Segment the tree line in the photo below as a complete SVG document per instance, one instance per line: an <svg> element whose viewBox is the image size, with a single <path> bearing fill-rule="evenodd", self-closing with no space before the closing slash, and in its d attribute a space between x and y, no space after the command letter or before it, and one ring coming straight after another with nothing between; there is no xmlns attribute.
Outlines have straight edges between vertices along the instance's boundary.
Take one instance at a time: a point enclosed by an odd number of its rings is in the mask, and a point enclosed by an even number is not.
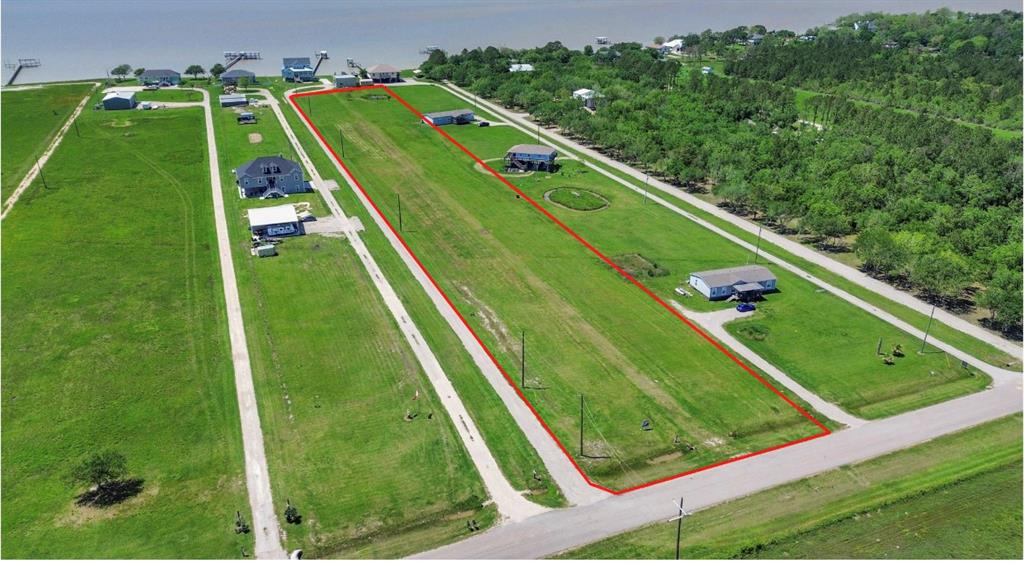
<svg viewBox="0 0 1024 563"><path fill-rule="evenodd" d="M1019 331L1021 312L1021 162L1019 145L994 137L990 131L961 125L929 115L917 115L856 103L840 95L815 97L806 103L823 129L799 125L795 92L785 85L701 74L699 66L661 57L637 43L622 43L598 49L570 50L555 41L539 48L514 51L489 47L450 55L436 50L420 68L428 79L446 79L509 107L527 110L537 119L616 158L638 166L665 180L692 190L710 189L725 205L782 231L793 230L818 237L823 243L841 246L858 234L852 246L868 273L916 288L928 298L953 307L968 307L973 299L992 311L991 323L1007 331ZM570 94L581 87L599 91L596 113L586 112ZM508 72L511 62L531 63L534 72Z"/></svg>

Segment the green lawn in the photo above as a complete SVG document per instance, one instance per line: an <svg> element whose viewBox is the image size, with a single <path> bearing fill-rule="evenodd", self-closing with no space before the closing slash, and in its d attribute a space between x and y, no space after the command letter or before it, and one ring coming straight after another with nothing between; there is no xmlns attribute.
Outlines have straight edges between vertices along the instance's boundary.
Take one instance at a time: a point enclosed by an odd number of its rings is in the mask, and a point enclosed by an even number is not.
<svg viewBox="0 0 1024 563"><path fill-rule="evenodd" d="M703 510L683 520L682 558L701 559L761 558L766 559L1018 559L1022 558L1021 416L1015 415L876 459L846 467ZM676 524L659 523L562 554L564 559L666 559L674 556Z"/></svg>
<svg viewBox="0 0 1024 563"><path fill-rule="evenodd" d="M166 102L200 102L202 98L200 93L193 90L172 88L160 88L162 89L148 91L144 90L136 93L136 97L139 102L145 101ZM214 97L213 102L216 106L216 97Z"/></svg>
<svg viewBox="0 0 1024 563"><path fill-rule="evenodd" d="M3 222L2 320L4 325L3 374L2 555L6 558L232 558L253 550L251 536L234 534L235 510L251 522L243 468L242 444L216 248L202 113L198 108L154 113L85 111L80 118L81 138L69 134L46 167L47 189L37 180ZM145 481L142 493L112 508L77 507L74 498L82 490L65 482L68 472L91 453L109 449L123 453L132 475Z"/></svg>
<svg viewBox="0 0 1024 563"><path fill-rule="evenodd" d="M3 149L0 153L0 165L2 169L0 176L0 198L5 202L31 168L82 99L94 87L89 83L58 85L1 92L0 99L3 109L0 113L0 135L3 139Z"/></svg>
<svg viewBox="0 0 1024 563"><path fill-rule="evenodd" d="M990 379L972 369L961 369L959 362L931 347L922 355L917 354L918 342L902 331L785 270L768 265L779 280L780 293L769 295L752 318L728 325L731 332L752 349L815 392L858 416L877 418L927 405L984 388ZM752 253L654 203L644 203L644 198L576 162L566 161L558 174L536 174L529 176L509 176L511 181L539 203L552 188L586 189L610 202L608 209L583 213L546 202L547 209L610 257L639 253L669 273L642 281L666 300L676 300L689 310L710 311L733 306L729 303L707 301L699 297L684 298L675 293L674 288L685 284L690 272L751 263ZM449 127L445 130L483 159L494 159L515 143L528 142L524 135L509 127L491 128ZM438 88L404 88L398 93L419 109L422 104L429 111L441 106L448 93ZM875 353L879 337L887 353L894 344L901 344L907 353L892 366L885 365Z"/></svg>
<svg viewBox="0 0 1024 563"><path fill-rule="evenodd" d="M237 125L235 109L215 108L217 136L236 266L275 497L282 512L286 498L299 507L304 519L300 525L286 525L289 549L302 548L309 557L397 557L456 540L469 533L464 522L474 517L484 527L494 519L494 509L481 507L487 495L458 435L354 252L346 239L315 234L289 238L279 247L279 256L260 260L251 256L244 209L304 201L312 203L315 216L330 216L317 193L300 194L274 202L238 199L231 169L257 156L279 154L295 158L282 129L270 108L247 108L258 114L258 125ZM258 144L249 140L255 133L263 138ZM404 420L407 413L419 415L411 421Z"/></svg>
<svg viewBox="0 0 1024 563"><path fill-rule="evenodd" d="M472 161L395 101L380 100L360 93L316 97L309 102L313 117L323 131L344 130L349 165L388 217L397 218L397 195L401 195L406 239L508 371L518 376L520 330L528 332L527 395L566 445L575 451L579 425L579 393L586 393L585 426L588 430L582 462L592 476L613 487L624 487L815 433L819 430L674 317L497 181L473 168ZM507 134L511 128L455 128L466 134ZM554 187L555 176L538 174L526 179ZM653 428L645 433L639 423L650 418ZM402 88L433 93L436 89Z"/></svg>
<svg viewBox="0 0 1024 563"><path fill-rule="evenodd" d="M547 476L543 463L504 405L453 332L351 190L344 188L333 193L349 216L358 216L367 230L362 233L362 238L387 278L403 300L406 308L443 366L506 477L517 490L529 491L531 500L547 506L563 506L565 501L557 487ZM321 175L346 186L334 164L321 149L295 112L286 107L284 113ZM282 103L288 103L281 95L290 87L277 79L269 78L264 80Z"/></svg>

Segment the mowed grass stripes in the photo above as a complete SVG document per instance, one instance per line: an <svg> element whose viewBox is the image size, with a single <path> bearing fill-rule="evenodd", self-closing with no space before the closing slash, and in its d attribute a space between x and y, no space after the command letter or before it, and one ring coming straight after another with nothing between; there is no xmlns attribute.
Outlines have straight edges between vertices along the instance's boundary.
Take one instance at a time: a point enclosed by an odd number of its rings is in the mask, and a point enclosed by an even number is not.
<svg viewBox="0 0 1024 563"><path fill-rule="evenodd" d="M379 98L379 91L309 97L313 121L331 142L341 127L346 137L347 164L391 222L398 224L397 204L401 197L404 238L509 373L519 375L520 333L528 333L526 395L568 448L578 449L579 395L584 393L584 455L578 459L593 478L612 488L628 487L820 432L817 427L649 297L636 288L498 180L473 169L472 160L397 102ZM645 419L652 422L649 432L640 427Z"/></svg>

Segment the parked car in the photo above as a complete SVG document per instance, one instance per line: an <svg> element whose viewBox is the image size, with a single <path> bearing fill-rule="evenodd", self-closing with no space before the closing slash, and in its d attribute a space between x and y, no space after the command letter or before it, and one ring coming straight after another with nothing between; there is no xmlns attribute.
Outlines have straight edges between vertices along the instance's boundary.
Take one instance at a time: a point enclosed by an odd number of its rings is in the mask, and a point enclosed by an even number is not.
<svg viewBox="0 0 1024 563"><path fill-rule="evenodd" d="M152 91L159 90L160 86L156 84L146 84L143 88L143 90L148 91Z"/></svg>
<svg viewBox="0 0 1024 563"><path fill-rule="evenodd" d="M478 127L487 127L491 124L487 121L481 121L478 123Z"/></svg>
<svg viewBox="0 0 1024 563"><path fill-rule="evenodd" d="M755 310L756 306L752 303L744 303L737 304L736 310L740 312L750 312Z"/></svg>

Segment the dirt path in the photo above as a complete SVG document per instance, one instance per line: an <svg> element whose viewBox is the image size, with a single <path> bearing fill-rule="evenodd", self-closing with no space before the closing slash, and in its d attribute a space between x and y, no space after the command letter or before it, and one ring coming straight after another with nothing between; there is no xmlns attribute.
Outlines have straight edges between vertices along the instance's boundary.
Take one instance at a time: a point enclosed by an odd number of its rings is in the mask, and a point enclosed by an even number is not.
<svg viewBox="0 0 1024 563"><path fill-rule="evenodd" d="M65 135L86 105L95 90L101 84L97 83L93 83L93 87L89 92L82 100L66 121L45 151L38 157L36 165L32 167L9 198L4 203L3 210L0 214L0 220L4 219L13 207L23 193L32 183L38 175L41 167L45 165L49 158L53 154Z"/></svg>
<svg viewBox="0 0 1024 563"><path fill-rule="evenodd" d="M921 314L930 315L932 307L911 294L893 287L798 243L736 216L656 178L649 178L649 185L674 198L679 199L715 217L726 221L752 234L762 232L762 238L795 255L827 269L831 272L882 296L912 308ZM1021 345L982 328L943 310L936 308L935 319L952 328L990 344L1004 352L1020 359L1023 351ZM646 174L584 146L559 134L540 129L541 135L586 156L588 160L600 162L641 182L645 180ZM505 119L531 136L536 135L536 124L529 120L528 115L515 113L484 100L478 100L479 104L489 111ZM473 101L474 95L448 82L441 86L466 101ZM621 179L604 171L608 176L623 184ZM593 169L602 170L587 162Z"/></svg>
<svg viewBox="0 0 1024 563"><path fill-rule="evenodd" d="M342 223L344 235L352 246L377 290L435 390L473 462L502 518L515 523L549 510L527 500L509 483L436 357L405 308L403 303L386 278L362 240L359 232L362 227L348 218L307 154L284 115L277 100L267 91L263 91L294 149L310 175L312 183L330 209L334 218ZM354 190L351 178L335 163L336 167Z"/></svg>
<svg viewBox="0 0 1024 563"><path fill-rule="evenodd" d="M212 114L208 93L204 90L196 90L202 93L208 154L218 248L224 291L237 398L239 406L245 463L246 482L252 515L256 557L262 559L286 559L286 553L281 542L280 526L274 508L269 475L244 326L227 225Z"/></svg>

